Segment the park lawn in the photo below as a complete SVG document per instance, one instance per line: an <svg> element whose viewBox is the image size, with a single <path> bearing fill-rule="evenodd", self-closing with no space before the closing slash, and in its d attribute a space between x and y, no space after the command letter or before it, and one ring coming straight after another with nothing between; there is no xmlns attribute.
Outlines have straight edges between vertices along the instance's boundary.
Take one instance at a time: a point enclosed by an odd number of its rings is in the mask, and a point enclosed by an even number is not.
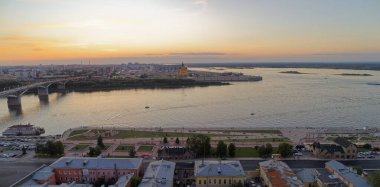
<svg viewBox="0 0 380 187"><path fill-rule="evenodd" d="M69 136L69 137L81 134L88 131L89 130L75 130L71 132Z"/></svg>
<svg viewBox="0 0 380 187"><path fill-rule="evenodd" d="M153 146L151 145L143 145L139 147L138 150L139 151L144 152L148 152L153 150Z"/></svg>
<svg viewBox="0 0 380 187"><path fill-rule="evenodd" d="M107 150L111 145L106 144L106 146L105 144L103 148L100 149L103 150Z"/></svg>
<svg viewBox="0 0 380 187"><path fill-rule="evenodd" d="M133 149L136 148L132 145L120 145L114 150L116 151L123 152L127 152L131 150L133 147Z"/></svg>
<svg viewBox="0 0 380 187"><path fill-rule="evenodd" d="M230 138L232 139L224 140L224 142L289 142L289 139L287 138L265 138L249 139L236 139ZM213 141L217 141L217 142L221 140L211 140Z"/></svg>
<svg viewBox="0 0 380 187"><path fill-rule="evenodd" d="M162 138L166 136L167 137L183 137L181 136L187 137L196 134L201 134L199 133L188 133L172 132L152 131L144 131L124 130L119 130L118 134L115 135L111 137L103 137L103 139L116 139L135 138ZM99 138L95 136L93 137L86 137L81 135L75 136L72 137L71 133L69 140L91 140ZM209 136L224 136L226 135L216 134L209 134L203 133ZM79 134L74 131L72 133L77 134Z"/></svg>
<svg viewBox="0 0 380 187"><path fill-rule="evenodd" d="M87 149L89 146L90 145L84 144L79 144L75 146L69 151L79 151Z"/></svg>
<svg viewBox="0 0 380 187"><path fill-rule="evenodd" d="M219 130L221 131L217 130L212 130L215 132L221 132L225 133L234 132L249 133L253 133L268 134L281 134L283 133L279 130Z"/></svg>
<svg viewBox="0 0 380 187"><path fill-rule="evenodd" d="M371 149L367 149L363 147L358 147L357 150L358 148L358 152L366 152L371 151Z"/></svg>
<svg viewBox="0 0 380 187"><path fill-rule="evenodd" d="M235 156L238 157L259 157L258 150L255 149L250 147L237 147L235 152Z"/></svg>

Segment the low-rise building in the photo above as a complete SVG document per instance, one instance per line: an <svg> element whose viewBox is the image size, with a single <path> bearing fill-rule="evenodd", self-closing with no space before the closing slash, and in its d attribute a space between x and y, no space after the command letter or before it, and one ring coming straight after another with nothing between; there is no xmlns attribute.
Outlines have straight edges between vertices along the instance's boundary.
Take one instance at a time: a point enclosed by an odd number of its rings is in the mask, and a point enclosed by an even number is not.
<svg viewBox="0 0 380 187"><path fill-rule="evenodd" d="M197 187L228 187L232 185L241 184L243 185L245 180L245 173L239 161L235 160L227 161L209 161L196 160L194 166L194 175Z"/></svg>
<svg viewBox="0 0 380 187"><path fill-rule="evenodd" d="M174 179L173 181L175 168L175 163L169 161L161 160L159 161L155 161L150 163L146 170L143 178L140 184L139 183L139 187L172 187L173 185Z"/></svg>
<svg viewBox="0 0 380 187"><path fill-rule="evenodd" d="M15 186L31 186L35 185L52 186L60 184L71 185L77 185L75 187L82 184L88 186L95 183L100 179L115 184L114 187L125 187L129 185L130 178L133 176L143 176L143 158L88 158L84 157L78 158L62 157L49 166L44 166L29 175L14 185Z"/></svg>
<svg viewBox="0 0 380 187"><path fill-rule="evenodd" d="M319 158L332 159L352 159L356 158L357 152L357 147L345 138L344 138L339 137L334 140L334 143L325 143L323 144L318 142L314 142L311 147L311 150L314 155Z"/></svg>
<svg viewBox="0 0 380 187"><path fill-rule="evenodd" d="M189 148L181 146L164 146L160 148L158 152L158 157L161 159L191 159L195 158L195 155Z"/></svg>
<svg viewBox="0 0 380 187"><path fill-rule="evenodd" d="M341 163L335 160L331 160L331 161L325 163L325 167L331 174L335 175L345 184L350 187L370 187L373 186L369 184L367 180L355 173L352 169L347 167Z"/></svg>
<svg viewBox="0 0 380 187"><path fill-rule="evenodd" d="M296 173L298 177L301 181L302 182L304 187L349 187L343 183L336 175L333 175L325 169L323 168L313 169L315 168L304 168L306 169L302 169Z"/></svg>
<svg viewBox="0 0 380 187"><path fill-rule="evenodd" d="M273 160L264 161L259 163L260 171L260 176L263 180L263 184L269 187L301 187L303 186L302 182L298 179L297 175L293 172L287 164L281 161L275 160L271 159Z"/></svg>

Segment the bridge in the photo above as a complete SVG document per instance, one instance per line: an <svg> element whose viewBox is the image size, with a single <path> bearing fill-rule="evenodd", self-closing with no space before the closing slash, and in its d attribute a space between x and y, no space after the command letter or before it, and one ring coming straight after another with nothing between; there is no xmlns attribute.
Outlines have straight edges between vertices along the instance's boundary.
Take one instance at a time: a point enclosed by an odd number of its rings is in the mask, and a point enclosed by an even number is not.
<svg viewBox="0 0 380 187"><path fill-rule="evenodd" d="M52 84L58 84L56 88L60 91L65 91L66 87L66 83L73 80L82 79L82 77L74 77L72 78L58 79L46 81L38 82L23 86L7 90L0 92L0 97L7 97L7 102L9 110L10 109L20 109L21 107L21 96L29 90L31 89L38 88L38 94L40 101L47 101L49 92L48 89Z"/></svg>

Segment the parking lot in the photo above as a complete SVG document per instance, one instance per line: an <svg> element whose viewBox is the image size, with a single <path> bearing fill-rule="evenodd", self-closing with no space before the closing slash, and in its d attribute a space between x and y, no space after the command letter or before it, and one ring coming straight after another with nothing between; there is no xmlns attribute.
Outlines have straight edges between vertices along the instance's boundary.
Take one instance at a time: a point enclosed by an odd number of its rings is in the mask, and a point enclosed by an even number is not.
<svg viewBox="0 0 380 187"><path fill-rule="evenodd" d="M52 140L55 138L48 136L50 137L0 137L0 158L11 158L16 157L22 154L24 148L26 152L34 152L35 149L37 144L45 144L48 140Z"/></svg>

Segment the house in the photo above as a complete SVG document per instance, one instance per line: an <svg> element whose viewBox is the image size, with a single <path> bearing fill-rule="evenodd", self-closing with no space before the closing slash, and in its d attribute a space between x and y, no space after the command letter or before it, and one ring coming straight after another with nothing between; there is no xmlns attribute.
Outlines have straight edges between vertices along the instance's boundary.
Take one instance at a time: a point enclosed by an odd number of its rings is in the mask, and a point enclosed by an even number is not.
<svg viewBox="0 0 380 187"><path fill-rule="evenodd" d="M227 161L209 161L197 160L194 164L194 175L197 187L229 187L235 184L244 184L245 177L245 173L239 161L235 160Z"/></svg>
<svg viewBox="0 0 380 187"><path fill-rule="evenodd" d="M296 173L298 177L301 181L302 182L304 187L349 187L343 183L337 176L333 175L324 168L320 168L316 169L312 168L304 168L306 169L302 169Z"/></svg>
<svg viewBox="0 0 380 187"><path fill-rule="evenodd" d="M303 186L302 182L298 179L297 175L293 172L287 164L281 161L271 159L273 160L264 161L259 163L260 177L262 178L263 182L264 185L270 187L301 187Z"/></svg>
<svg viewBox="0 0 380 187"><path fill-rule="evenodd" d="M142 176L143 172L143 158L106 158L66 157L62 157L49 166L44 166L26 177L25 180L18 182L22 185L14 185L17 186L22 186L41 185L48 186L60 184L72 185L76 185L75 187L81 184L87 184L85 185L93 184L100 179L103 179L108 182L115 183L114 187L125 187L129 185L129 181L132 176Z"/></svg>
<svg viewBox="0 0 380 187"><path fill-rule="evenodd" d="M339 137L334 140L334 143L329 143L323 144L318 142L314 142L311 146L311 150L314 155L319 158L332 159L352 159L356 158L357 152L357 147L345 138L344 138Z"/></svg>
<svg viewBox="0 0 380 187"><path fill-rule="evenodd" d="M169 161L161 160L159 161L151 162L146 170L141 182L138 187L172 187L173 185L174 179L173 181L175 168L175 163Z"/></svg>
<svg viewBox="0 0 380 187"><path fill-rule="evenodd" d="M160 148L158 152L158 158L163 159L191 159L195 158L195 154L192 151L185 147L181 146L164 146Z"/></svg>
<svg viewBox="0 0 380 187"><path fill-rule="evenodd" d="M331 160L331 161L325 163L325 167L332 175L336 175L344 184L350 187L371 187L367 180L357 174L351 169L347 167L341 163L335 160Z"/></svg>

